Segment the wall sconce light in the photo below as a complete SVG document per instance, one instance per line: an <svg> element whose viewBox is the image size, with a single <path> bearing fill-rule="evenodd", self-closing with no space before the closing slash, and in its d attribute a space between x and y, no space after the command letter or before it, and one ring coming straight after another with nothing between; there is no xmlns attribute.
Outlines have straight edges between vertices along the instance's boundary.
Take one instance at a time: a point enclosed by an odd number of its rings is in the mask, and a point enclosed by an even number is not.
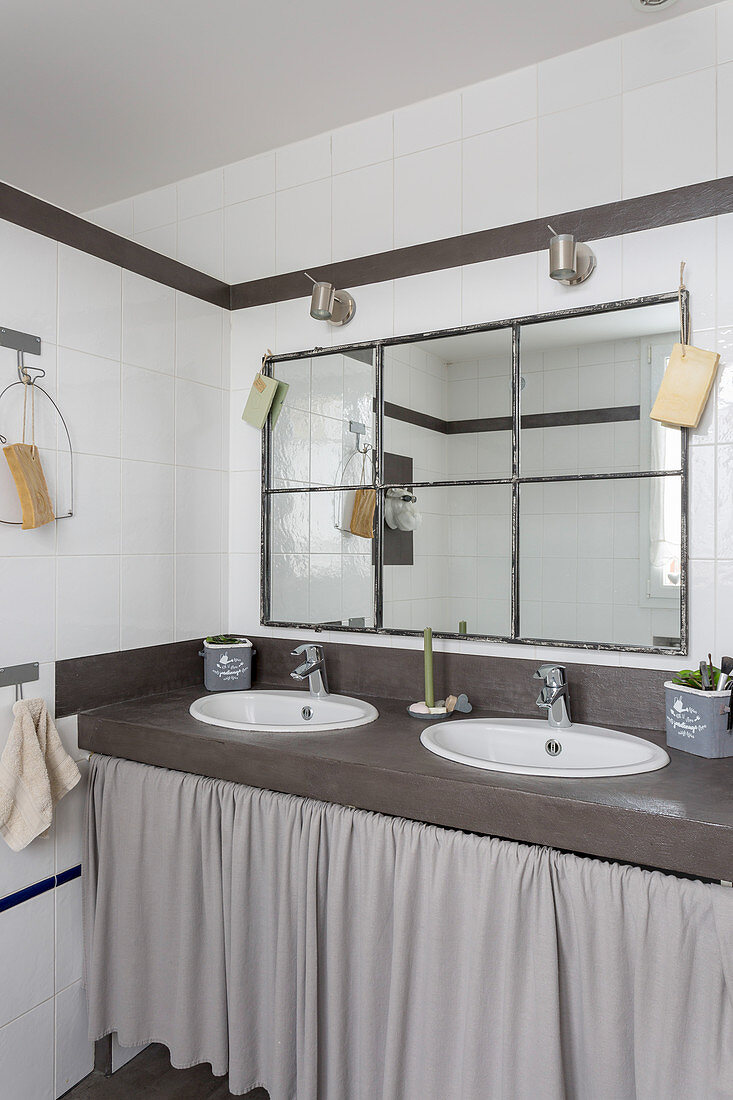
<svg viewBox="0 0 733 1100"><path fill-rule="evenodd" d="M308 273L303 272L313 284L310 311L310 316L317 320L324 320L333 326L342 326L348 324L354 317L356 310L356 302L352 295L346 291L337 290L331 283L314 280Z"/></svg>
<svg viewBox="0 0 733 1100"><path fill-rule="evenodd" d="M577 285L585 281L595 270L597 261L595 255L589 246L580 242L576 242L574 235L565 233L557 233L552 226L547 224L553 235L550 241L549 254L549 275L553 279L569 286Z"/></svg>

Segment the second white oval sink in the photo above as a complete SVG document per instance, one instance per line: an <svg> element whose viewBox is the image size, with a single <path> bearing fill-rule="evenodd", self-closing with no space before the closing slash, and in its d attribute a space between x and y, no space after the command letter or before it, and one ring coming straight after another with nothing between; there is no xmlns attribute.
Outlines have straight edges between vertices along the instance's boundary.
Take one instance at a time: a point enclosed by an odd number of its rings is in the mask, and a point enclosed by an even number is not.
<svg viewBox="0 0 733 1100"><path fill-rule="evenodd" d="M378 717L378 711L370 704L355 698L338 695L316 697L304 691L268 690L216 693L198 698L189 708L190 714L199 721L212 725L234 729L269 732L304 732L310 730L348 729L372 722Z"/></svg>
<svg viewBox="0 0 733 1100"><path fill-rule="evenodd" d="M468 766L507 773L568 778L620 776L657 770L669 764L669 757L663 749L642 738L614 730L577 723L566 729L555 729L542 719L478 719L439 722L424 729L420 738L423 745L435 754Z"/></svg>

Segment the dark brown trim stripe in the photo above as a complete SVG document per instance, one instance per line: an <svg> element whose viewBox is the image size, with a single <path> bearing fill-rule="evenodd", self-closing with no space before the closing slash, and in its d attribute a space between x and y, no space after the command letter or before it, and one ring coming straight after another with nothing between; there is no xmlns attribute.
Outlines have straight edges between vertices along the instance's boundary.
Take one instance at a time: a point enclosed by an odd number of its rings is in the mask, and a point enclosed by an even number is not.
<svg viewBox="0 0 733 1100"><path fill-rule="evenodd" d="M398 405L385 402L384 415L389 418L448 435L508 431L512 430L512 415L448 421ZM523 429L530 429L614 423L640 420L640 405L564 411L522 415L520 423Z"/></svg>
<svg viewBox="0 0 733 1100"><path fill-rule="evenodd" d="M725 214L733 212L733 176L569 212L334 263L310 269L312 276L343 286L356 287L545 249L548 241L548 220L560 231L572 231L581 239L591 241ZM220 307L233 310L307 297L308 285L302 270L232 285L165 256L0 181L0 218Z"/></svg>
<svg viewBox="0 0 733 1100"><path fill-rule="evenodd" d="M314 278L331 282L340 287L356 287L541 250L548 246L548 220L559 231L573 231L580 240L591 241L733 212L733 175L662 192L545 217L321 266L308 268ZM309 284L302 271L296 271L231 286L231 310L306 297L309 292Z"/></svg>
<svg viewBox="0 0 733 1100"><path fill-rule="evenodd" d="M230 285L222 281L145 247L125 237L115 234L80 217L4 183L0 183L0 218L165 285L223 308L230 307Z"/></svg>

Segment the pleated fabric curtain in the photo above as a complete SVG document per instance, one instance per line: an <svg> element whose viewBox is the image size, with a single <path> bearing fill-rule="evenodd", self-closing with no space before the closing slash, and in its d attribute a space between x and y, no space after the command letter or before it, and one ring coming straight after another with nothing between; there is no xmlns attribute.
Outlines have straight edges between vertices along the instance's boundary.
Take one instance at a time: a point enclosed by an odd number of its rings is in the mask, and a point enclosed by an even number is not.
<svg viewBox="0 0 733 1100"><path fill-rule="evenodd" d="M85 974L92 1039L116 1031L123 1045L162 1042L178 1068L208 1061L236 1095L262 1085L274 1100L712 1100L733 1096L733 890L641 870L96 755L91 766L84 867Z"/></svg>

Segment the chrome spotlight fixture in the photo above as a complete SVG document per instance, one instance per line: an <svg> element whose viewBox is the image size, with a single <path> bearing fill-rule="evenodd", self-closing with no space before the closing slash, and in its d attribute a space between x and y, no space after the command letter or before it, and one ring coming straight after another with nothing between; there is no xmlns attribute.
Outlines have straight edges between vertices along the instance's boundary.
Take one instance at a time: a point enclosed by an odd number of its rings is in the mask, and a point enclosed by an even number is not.
<svg viewBox="0 0 733 1100"><path fill-rule="evenodd" d="M305 271L304 273L313 284L310 311L310 316L317 320L324 320L333 326L342 326L348 324L354 317L356 310L356 302L352 295L346 291L338 290L331 283L315 280Z"/></svg>
<svg viewBox="0 0 733 1100"><path fill-rule="evenodd" d="M596 259L595 255L589 246L580 242L576 242L574 235L566 233L557 233L552 226L548 226L553 235L550 240L549 255L549 275L553 279L569 286L577 285L587 280L596 268Z"/></svg>

